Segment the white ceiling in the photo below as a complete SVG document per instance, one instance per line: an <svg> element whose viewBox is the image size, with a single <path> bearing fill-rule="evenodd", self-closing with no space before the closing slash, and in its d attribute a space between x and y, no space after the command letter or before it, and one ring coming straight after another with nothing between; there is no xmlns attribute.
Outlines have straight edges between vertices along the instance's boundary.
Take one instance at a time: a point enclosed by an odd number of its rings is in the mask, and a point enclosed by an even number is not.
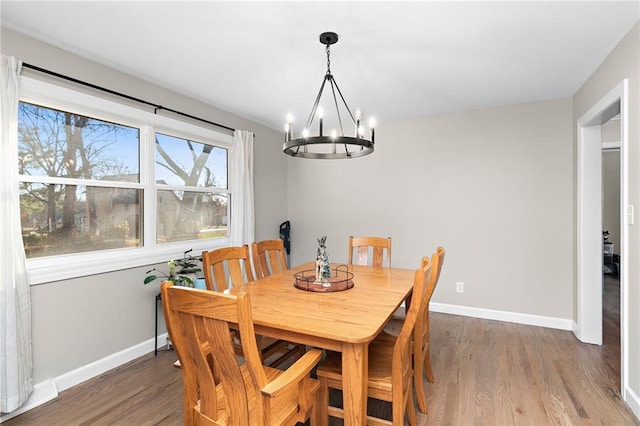
<svg viewBox="0 0 640 426"><path fill-rule="evenodd" d="M280 130L288 112L292 112L300 124L306 120L326 70L326 55L317 37L324 31L335 31L341 39L331 50L331 69L351 109L360 106L365 114L375 114L379 122L472 109L572 96L640 17L639 1L506 2L428 2L328 2L106 1L0 1L2 25L90 59L182 93Z"/></svg>

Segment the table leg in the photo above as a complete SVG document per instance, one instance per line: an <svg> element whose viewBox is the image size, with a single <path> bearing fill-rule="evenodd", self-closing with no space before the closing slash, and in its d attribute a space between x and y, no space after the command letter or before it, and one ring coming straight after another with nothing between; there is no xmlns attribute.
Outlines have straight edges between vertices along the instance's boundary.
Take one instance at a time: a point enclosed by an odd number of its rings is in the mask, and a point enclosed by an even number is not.
<svg viewBox="0 0 640 426"><path fill-rule="evenodd" d="M344 412L344 424L349 426L362 425L366 425L367 401L368 359L368 344L358 344L344 343L342 351L343 402Z"/></svg>

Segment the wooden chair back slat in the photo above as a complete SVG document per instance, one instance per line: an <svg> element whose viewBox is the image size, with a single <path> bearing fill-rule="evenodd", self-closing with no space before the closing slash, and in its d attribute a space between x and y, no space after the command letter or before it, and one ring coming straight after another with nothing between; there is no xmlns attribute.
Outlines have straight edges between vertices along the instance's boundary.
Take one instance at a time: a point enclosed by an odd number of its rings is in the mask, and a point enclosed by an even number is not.
<svg viewBox="0 0 640 426"><path fill-rule="evenodd" d="M409 307L407 311L405 320L394 346L392 365L392 386L399 390L398 395L402 395L401 399L391 402L402 409L403 414L407 402L410 397L413 404L412 395L413 371L411 358L412 354L412 349L411 345L413 341L412 337L421 312L429 297L428 292L428 279L433 266L428 257L422 257L420 268L416 270L414 279L413 300L421 303L412 303Z"/></svg>
<svg viewBox="0 0 640 426"><path fill-rule="evenodd" d="M265 240L252 243L252 254L255 273L257 278L262 278L285 271L289 268L288 267L285 255L284 242L280 239L276 239L274 240Z"/></svg>
<svg viewBox="0 0 640 426"><path fill-rule="evenodd" d="M208 290L222 292L233 286L245 284L254 281L254 277L251 266L248 244L242 246L226 247L217 249L210 251L203 251L202 258L203 271L206 285Z"/></svg>
<svg viewBox="0 0 640 426"><path fill-rule="evenodd" d="M375 237L357 237L349 236L348 264L367 265L377 267L391 267L391 238ZM357 259L354 263L354 249L356 249L357 255ZM371 261L369 261L369 252L371 252Z"/></svg>
<svg viewBox="0 0 640 426"><path fill-rule="evenodd" d="M422 304L417 324L414 330L413 342L414 381L416 384L416 394L420 411L424 413L428 412L426 392L423 380L423 373L425 373L429 382L433 383L435 379L431 364L430 343L430 331L429 308L431 298L437 286L445 259L445 249L439 246L437 250L431 257L432 269L429 277L426 303Z"/></svg>

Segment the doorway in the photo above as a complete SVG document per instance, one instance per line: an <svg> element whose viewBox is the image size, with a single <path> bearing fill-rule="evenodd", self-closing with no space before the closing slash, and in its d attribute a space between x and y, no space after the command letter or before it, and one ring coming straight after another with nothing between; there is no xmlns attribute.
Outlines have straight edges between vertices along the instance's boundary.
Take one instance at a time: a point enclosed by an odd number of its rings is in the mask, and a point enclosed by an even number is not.
<svg viewBox="0 0 640 426"><path fill-rule="evenodd" d="M574 325L574 333L578 339L586 343L601 345L603 340L603 301L603 237L602 204L603 200L602 187L602 125L615 116L620 115L620 243L619 251L620 305L620 334L621 390L623 394L627 384L627 333L628 315L626 258L627 254L628 226L633 224L633 206L628 206L627 195L628 178L627 165L627 80L617 86L578 120L577 127L577 198L576 221L577 225L576 240L576 321Z"/></svg>

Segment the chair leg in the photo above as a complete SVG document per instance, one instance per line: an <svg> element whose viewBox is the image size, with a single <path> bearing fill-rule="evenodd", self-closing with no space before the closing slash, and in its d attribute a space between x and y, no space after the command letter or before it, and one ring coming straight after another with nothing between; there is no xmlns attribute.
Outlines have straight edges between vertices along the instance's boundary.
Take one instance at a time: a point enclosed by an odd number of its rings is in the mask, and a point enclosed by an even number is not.
<svg viewBox="0 0 640 426"><path fill-rule="evenodd" d="M403 401L404 398L402 394L397 397L392 397L392 408L392 425L405 425L405 419L407 412L408 405L408 400L413 400L413 398L409 393L410 397L405 401Z"/></svg>
<svg viewBox="0 0 640 426"><path fill-rule="evenodd" d="M426 391L424 383L423 372L423 368L424 364L419 359L415 364L414 377L413 379L416 397L418 404L419 409L423 414L428 412L426 396Z"/></svg>
<svg viewBox="0 0 640 426"><path fill-rule="evenodd" d="M411 426L417 425L417 417L415 409L415 407L412 395L410 391L409 396L407 403L407 410L409 417L409 422Z"/></svg>
<svg viewBox="0 0 640 426"><path fill-rule="evenodd" d="M314 403L310 420L310 426L328 426L328 404L329 400L328 389L326 379L320 381L320 387L315 397Z"/></svg>
<svg viewBox="0 0 640 426"><path fill-rule="evenodd" d="M434 375L431 364L430 346L428 343L426 349L426 354L424 364L424 368L426 373L427 379L429 383L434 383L435 380Z"/></svg>
<svg viewBox="0 0 640 426"><path fill-rule="evenodd" d="M435 380L431 364L430 343L430 330L429 321L427 321L426 326L427 330L426 331L426 355L424 361L424 366L427 377L428 383L434 383Z"/></svg>

